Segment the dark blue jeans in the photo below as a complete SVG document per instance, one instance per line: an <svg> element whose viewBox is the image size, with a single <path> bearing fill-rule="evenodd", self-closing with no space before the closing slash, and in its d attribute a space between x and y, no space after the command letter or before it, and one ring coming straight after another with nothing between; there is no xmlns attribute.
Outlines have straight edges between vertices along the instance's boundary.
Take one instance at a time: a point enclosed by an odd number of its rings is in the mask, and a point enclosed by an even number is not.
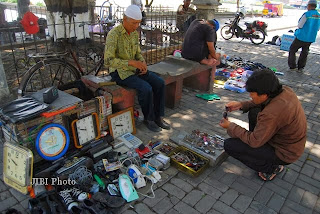
<svg viewBox="0 0 320 214"><path fill-rule="evenodd" d="M224 145L225 152L229 155L240 161L250 168L256 171L270 174L280 165L286 165L289 164L281 160L276 156L274 147L273 147L268 143L258 148L253 148L239 139L240 138L230 138L225 140ZM257 121L257 115L261 110L258 108L254 108L250 110L248 115L249 119L249 131L253 131Z"/></svg>
<svg viewBox="0 0 320 214"><path fill-rule="evenodd" d="M158 118L164 116L165 94L165 84L164 80L153 72L149 71L144 75L133 75L123 80L119 77L118 72L114 72L110 73L112 80L116 82L117 84L122 86L126 86L130 88L136 89L138 93L138 100L142 110L145 120L153 121Z"/></svg>

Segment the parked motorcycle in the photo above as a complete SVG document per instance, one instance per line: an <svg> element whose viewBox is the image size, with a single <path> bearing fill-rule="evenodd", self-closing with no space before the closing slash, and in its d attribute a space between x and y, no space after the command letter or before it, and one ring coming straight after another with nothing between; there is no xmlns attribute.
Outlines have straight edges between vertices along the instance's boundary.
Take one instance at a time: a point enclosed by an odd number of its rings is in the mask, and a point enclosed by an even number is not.
<svg viewBox="0 0 320 214"><path fill-rule="evenodd" d="M267 29L267 25L266 23L262 21L258 21L258 20L251 23L245 22L245 24L247 28L244 30L239 26L239 22L242 17L245 15L241 12L237 12L235 17L234 20L229 23L225 23L227 24L221 28L221 35L225 40L229 40L235 35L237 38L250 39L252 43L257 45L263 43L267 34L266 27Z"/></svg>

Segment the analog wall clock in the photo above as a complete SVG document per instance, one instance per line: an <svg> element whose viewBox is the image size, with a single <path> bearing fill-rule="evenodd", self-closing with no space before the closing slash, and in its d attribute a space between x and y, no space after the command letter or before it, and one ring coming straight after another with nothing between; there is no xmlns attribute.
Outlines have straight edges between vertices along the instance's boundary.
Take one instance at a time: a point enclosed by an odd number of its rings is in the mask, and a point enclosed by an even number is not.
<svg viewBox="0 0 320 214"><path fill-rule="evenodd" d="M47 160L53 161L58 159L64 155L67 152L69 145L70 140L69 135L66 129L61 125L52 123L47 125L41 129L37 136L36 141L36 147L37 151L41 157Z"/></svg>
<svg viewBox="0 0 320 214"><path fill-rule="evenodd" d="M83 145L92 141L100 138L100 129L98 117L97 113L93 113L89 115L79 119L74 120L71 124L74 142L76 148L82 148Z"/></svg>
<svg viewBox="0 0 320 214"><path fill-rule="evenodd" d="M5 142L3 149L3 179L6 184L10 186L24 194L28 194L28 186L31 186L33 166L33 154L31 150L25 147L16 144Z"/></svg>
<svg viewBox="0 0 320 214"><path fill-rule="evenodd" d="M131 106L130 108L123 110L108 116L108 123L110 132L114 139L115 138L116 138L123 135L127 133L130 133L135 134L136 132L134 120L133 109Z"/></svg>

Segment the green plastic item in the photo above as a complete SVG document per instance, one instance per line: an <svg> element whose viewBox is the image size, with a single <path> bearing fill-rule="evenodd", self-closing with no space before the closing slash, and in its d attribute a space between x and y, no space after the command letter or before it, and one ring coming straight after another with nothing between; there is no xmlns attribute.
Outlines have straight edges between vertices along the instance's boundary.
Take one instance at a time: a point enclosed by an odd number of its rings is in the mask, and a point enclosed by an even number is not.
<svg viewBox="0 0 320 214"><path fill-rule="evenodd" d="M101 188L102 186L102 189L106 189L104 188L106 187L104 183L101 179L97 174L94 174L94 177L97 182L98 183Z"/></svg>
<svg viewBox="0 0 320 214"><path fill-rule="evenodd" d="M270 67L270 70L274 71L272 72L277 72L277 69L274 67Z"/></svg>
<svg viewBox="0 0 320 214"><path fill-rule="evenodd" d="M197 97L210 101L215 100L220 100L220 97L218 95L214 94L196 94L196 98Z"/></svg>

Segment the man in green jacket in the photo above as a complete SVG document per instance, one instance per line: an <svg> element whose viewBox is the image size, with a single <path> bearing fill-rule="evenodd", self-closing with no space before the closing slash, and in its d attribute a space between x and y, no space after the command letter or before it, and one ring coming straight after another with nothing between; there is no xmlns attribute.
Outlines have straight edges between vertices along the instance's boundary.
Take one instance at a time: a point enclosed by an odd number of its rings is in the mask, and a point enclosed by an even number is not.
<svg viewBox="0 0 320 214"><path fill-rule="evenodd" d="M165 84L164 80L154 73L147 70L147 65L141 53L139 42L139 36L136 30L139 26L142 18L141 12L139 7L135 5L130 5L125 11L122 24L112 29L108 34L106 41L104 58L106 67L109 67L109 71L112 78L118 85L121 85L136 89L138 94L138 100L143 112L145 122L149 130L156 132L163 130L161 128L166 129L170 129L170 125L163 120L165 100Z"/></svg>
<svg viewBox="0 0 320 214"><path fill-rule="evenodd" d="M255 71L248 79L246 83L246 90L250 93L251 101L238 102L234 101L227 103L226 106L228 111L241 110L244 112L249 112L249 131L223 118L220 123L220 126L226 129L231 138L225 140L224 146L226 153L242 162L249 167L258 172L258 175L265 181L271 180L284 169L283 165L287 165L297 160L303 154L306 141L307 124L304 111L296 95L291 88L281 85L278 79L271 70L264 70L260 71Z"/></svg>

